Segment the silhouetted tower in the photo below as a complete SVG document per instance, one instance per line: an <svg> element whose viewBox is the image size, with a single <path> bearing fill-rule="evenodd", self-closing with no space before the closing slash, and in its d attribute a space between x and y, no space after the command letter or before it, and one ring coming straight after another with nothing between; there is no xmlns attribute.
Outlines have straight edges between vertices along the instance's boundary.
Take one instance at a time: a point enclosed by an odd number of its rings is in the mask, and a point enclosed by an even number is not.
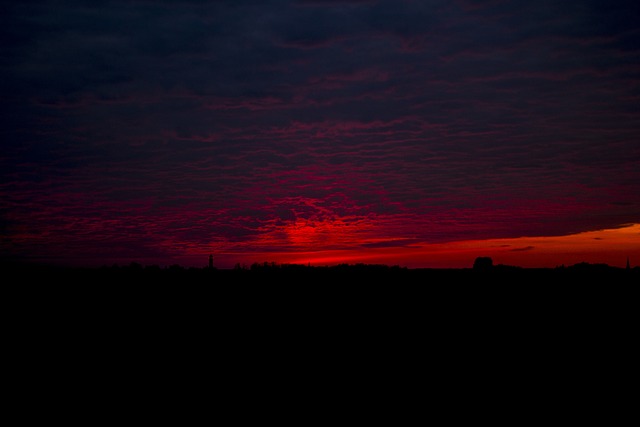
<svg viewBox="0 0 640 427"><path fill-rule="evenodd" d="M629 257L627 257L626 268L628 270L630 270L630 264Z"/></svg>
<svg viewBox="0 0 640 427"><path fill-rule="evenodd" d="M211 270L213 267L213 257L210 253L209 258L208 266Z"/></svg>

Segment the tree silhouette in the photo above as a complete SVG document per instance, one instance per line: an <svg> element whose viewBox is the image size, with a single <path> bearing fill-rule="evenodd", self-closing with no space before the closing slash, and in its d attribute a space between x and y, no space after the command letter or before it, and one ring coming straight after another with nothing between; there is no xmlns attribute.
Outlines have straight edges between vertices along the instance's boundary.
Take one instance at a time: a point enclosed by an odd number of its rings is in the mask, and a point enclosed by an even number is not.
<svg viewBox="0 0 640 427"><path fill-rule="evenodd" d="M477 257L474 262L473 269L479 271L487 271L492 269L493 265L493 263L492 258L488 257Z"/></svg>

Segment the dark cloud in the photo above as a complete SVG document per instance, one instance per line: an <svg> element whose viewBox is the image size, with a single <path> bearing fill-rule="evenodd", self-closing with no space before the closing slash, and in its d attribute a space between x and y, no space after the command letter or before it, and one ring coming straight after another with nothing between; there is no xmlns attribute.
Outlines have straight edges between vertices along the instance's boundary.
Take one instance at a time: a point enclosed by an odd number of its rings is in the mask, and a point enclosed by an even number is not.
<svg viewBox="0 0 640 427"><path fill-rule="evenodd" d="M76 254L105 241L98 255L123 247L155 255L204 250L300 249L311 242L295 229L297 223L323 247L353 246L358 238L364 247L404 246L407 242L533 235L557 235L639 222L639 103L640 91L639 8L636 2L572 1L248 1L113 1L99 2L5 2L0 20L0 105L3 253L41 255L65 247Z"/></svg>

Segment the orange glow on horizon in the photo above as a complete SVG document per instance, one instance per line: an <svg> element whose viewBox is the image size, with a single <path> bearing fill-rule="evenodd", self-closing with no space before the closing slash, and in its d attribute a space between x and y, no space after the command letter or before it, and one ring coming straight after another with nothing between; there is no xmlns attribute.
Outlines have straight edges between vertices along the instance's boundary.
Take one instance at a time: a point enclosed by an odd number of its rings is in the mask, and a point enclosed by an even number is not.
<svg viewBox="0 0 640 427"><path fill-rule="evenodd" d="M295 264L321 266L362 263L367 264L383 264L411 268L470 268L477 256L490 256L494 263L530 268L551 268L561 265L573 265L581 262L602 263L617 267L624 267L628 257L632 266L640 264L640 224L632 224L621 228L584 232L571 235L547 237L525 237L505 239L472 240L433 244L425 243L399 247L371 248L362 247L336 250L288 252L230 253L220 253L216 259L231 264L222 268L229 268L235 264L250 265L254 263L273 262L280 264ZM290 228L287 232L290 239L295 245L306 246L328 238L332 234L330 225L299 224L294 228Z"/></svg>

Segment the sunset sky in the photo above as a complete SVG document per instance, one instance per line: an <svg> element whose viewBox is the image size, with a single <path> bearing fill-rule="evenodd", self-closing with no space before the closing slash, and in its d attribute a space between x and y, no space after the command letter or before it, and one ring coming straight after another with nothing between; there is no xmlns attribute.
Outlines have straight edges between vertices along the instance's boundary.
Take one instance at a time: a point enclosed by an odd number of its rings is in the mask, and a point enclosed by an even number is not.
<svg viewBox="0 0 640 427"><path fill-rule="evenodd" d="M477 256L491 256L495 264L545 268L584 262L640 266L640 3L636 0L274 0L200 1L114 0L0 2L0 256L4 259L81 266L125 264L205 266L211 253L218 268L266 262L328 265L343 263L377 263L410 267L471 267Z"/></svg>

